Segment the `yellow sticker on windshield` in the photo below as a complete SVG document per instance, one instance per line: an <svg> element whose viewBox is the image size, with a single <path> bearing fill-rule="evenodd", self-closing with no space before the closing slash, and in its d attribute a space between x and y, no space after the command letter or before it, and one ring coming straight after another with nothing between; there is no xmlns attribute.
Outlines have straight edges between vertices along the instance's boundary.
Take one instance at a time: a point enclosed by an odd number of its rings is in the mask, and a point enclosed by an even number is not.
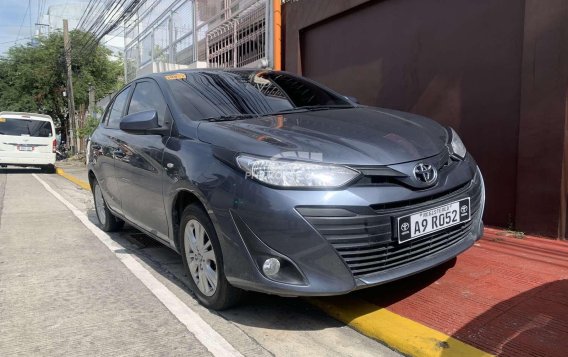
<svg viewBox="0 0 568 357"><path fill-rule="evenodd" d="M1 117L0 118L0 123L2 123L6 122L6 119Z"/></svg>
<svg viewBox="0 0 568 357"><path fill-rule="evenodd" d="M182 73L175 73L177 74L167 75L164 77L168 80L186 79L186 74Z"/></svg>

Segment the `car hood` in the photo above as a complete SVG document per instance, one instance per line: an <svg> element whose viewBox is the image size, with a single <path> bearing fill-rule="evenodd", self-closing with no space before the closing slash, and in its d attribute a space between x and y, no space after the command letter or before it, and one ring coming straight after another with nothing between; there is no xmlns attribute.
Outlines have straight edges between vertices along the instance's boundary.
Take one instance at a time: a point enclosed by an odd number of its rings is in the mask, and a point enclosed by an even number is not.
<svg viewBox="0 0 568 357"><path fill-rule="evenodd" d="M299 158L305 160L351 165L388 165L412 161L436 155L446 148L447 132L441 125L429 119L412 114L389 110L365 107L356 108L310 111L262 117L242 120L218 122L204 122L199 125L198 136L200 140L231 151L267 157L286 158Z"/></svg>

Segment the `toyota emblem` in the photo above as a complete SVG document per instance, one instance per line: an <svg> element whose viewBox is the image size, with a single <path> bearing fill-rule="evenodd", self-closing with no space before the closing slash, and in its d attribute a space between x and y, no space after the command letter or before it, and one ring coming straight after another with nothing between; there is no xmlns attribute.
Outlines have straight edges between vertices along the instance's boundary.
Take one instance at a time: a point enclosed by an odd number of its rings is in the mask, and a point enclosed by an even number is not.
<svg viewBox="0 0 568 357"><path fill-rule="evenodd" d="M435 167L429 164L420 163L415 166L413 171L415 178L419 181L427 184L431 184L435 182L437 178L437 171Z"/></svg>
<svg viewBox="0 0 568 357"><path fill-rule="evenodd" d="M406 222L401 225L401 230L406 231L407 231L410 227L409 223Z"/></svg>

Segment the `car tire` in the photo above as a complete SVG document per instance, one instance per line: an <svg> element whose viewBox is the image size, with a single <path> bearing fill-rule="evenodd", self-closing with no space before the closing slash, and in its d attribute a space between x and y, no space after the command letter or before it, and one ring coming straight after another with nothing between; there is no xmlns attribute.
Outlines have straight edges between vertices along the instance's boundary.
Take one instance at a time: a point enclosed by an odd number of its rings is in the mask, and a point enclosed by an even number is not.
<svg viewBox="0 0 568 357"><path fill-rule="evenodd" d="M54 165L46 165L41 167L41 171L44 173L53 174L56 172L56 169Z"/></svg>
<svg viewBox="0 0 568 357"><path fill-rule="evenodd" d="M190 287L202 305L215 310L223 310L238 304L244 295L244 291L234 287L228 282L224 273L223 257L217 235L213 225L207 213L198 205L193 204L186 207L182 213L179 234L179 239L183 263L189 279ZM201 238L201 243L197 242ZM214 285L212 280L216 280Z"/></svg>
<svg viewBox="0 0 568 357"><path fill-rule="evenodd" d="M102 190L100 186L96 180L93 180L92 185L92 190L95 207L95 211L100 224L101 229L106 232L112 232L120 230L124 224L123 220L113 215L110 210L109 210L103 195L102 194Z"/></svg>

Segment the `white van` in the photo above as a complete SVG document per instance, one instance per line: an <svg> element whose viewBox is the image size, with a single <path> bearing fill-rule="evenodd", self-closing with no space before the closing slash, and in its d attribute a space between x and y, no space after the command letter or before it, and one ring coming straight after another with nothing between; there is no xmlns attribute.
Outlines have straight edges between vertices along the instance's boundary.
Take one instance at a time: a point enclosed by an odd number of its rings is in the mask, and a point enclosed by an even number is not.
<svg viewBox="0 0 568 357"><path fill-rule="evenodd" d="M47 115L30 113L14 112L0 112L0 166L4 167L8 165L40 167L43 171L52 172L56 169L54 166L56 158L55 151L57 144L54 125L51 117Z"/></svg>

